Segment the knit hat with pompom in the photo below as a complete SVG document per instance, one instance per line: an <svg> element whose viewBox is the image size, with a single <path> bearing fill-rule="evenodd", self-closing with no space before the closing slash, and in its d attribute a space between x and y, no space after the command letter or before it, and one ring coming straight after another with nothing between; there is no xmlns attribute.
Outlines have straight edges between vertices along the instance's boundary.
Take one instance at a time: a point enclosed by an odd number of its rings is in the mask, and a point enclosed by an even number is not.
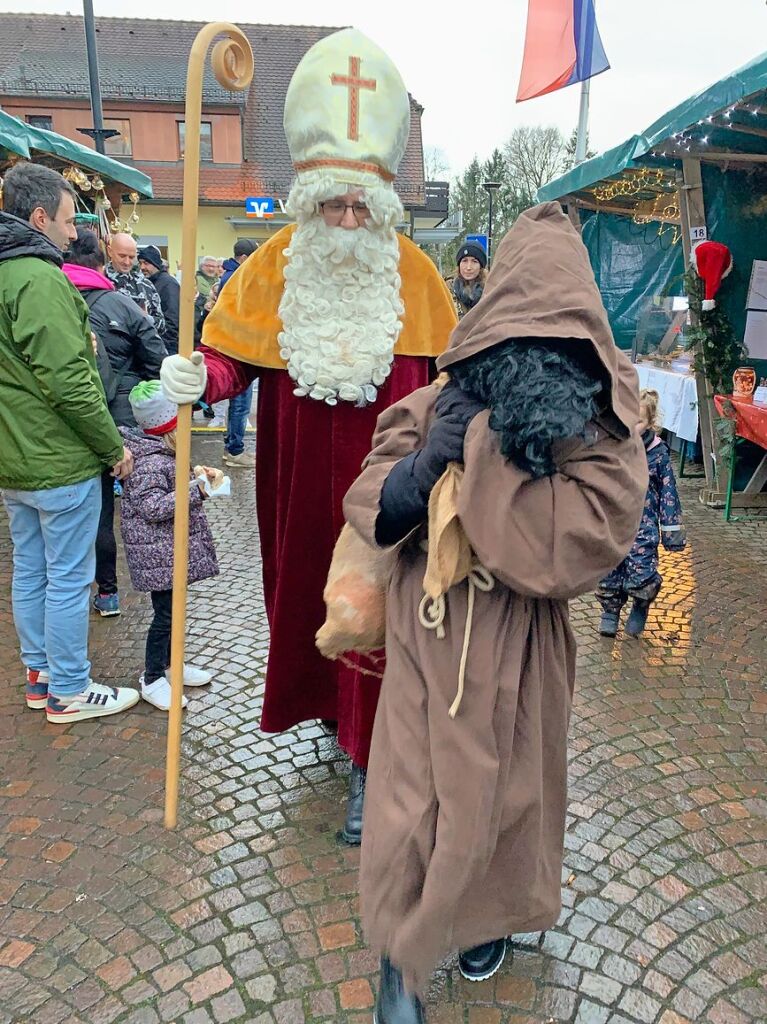
<svg viewBox="0 0 767 1024"><path fill-rule="evenodd" d="M131 389L129 396L129 401L138 426L147 434L155 436L166 434L176 429L178 409L177 405L166 396L159 380L143 381Z"/></svg>

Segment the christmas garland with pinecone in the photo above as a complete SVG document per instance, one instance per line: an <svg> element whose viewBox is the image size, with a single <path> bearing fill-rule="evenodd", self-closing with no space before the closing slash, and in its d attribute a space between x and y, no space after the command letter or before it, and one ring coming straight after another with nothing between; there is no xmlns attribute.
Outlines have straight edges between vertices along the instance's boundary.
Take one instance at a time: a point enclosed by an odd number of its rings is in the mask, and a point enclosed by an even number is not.
<svg viewBox="0 0 767 1024"><path fill-rule="evenodd" d="M732 389L733 372L741 365L746 356L743 345L736 337L731 322L719 303L712 310L704 310L702 306L704 287L703 282L694 269L690 268L685 275L685 286L693 323L687 332L686 349L693 353L692 368L709 381L714 392L718 394L729 394Z"/></svg>
<svg viewBox="0 0 767 1024"><path fill-rule="evenodd" d="M704 285L694 268L689 268L684 278L689 307L693 315L692 324L687 333L686 349L693 352L692 368L710 382L713 392L722 395L728 395L732 389L734 371L741 365L746 355L743 344L737 340L731 322L719 304L710 310L703 310ZM735 427L736 412L731 402L723 402L723 415L716 418L714 424L719 446L719 454L724 465L731 467L736 442Z"/></svg>

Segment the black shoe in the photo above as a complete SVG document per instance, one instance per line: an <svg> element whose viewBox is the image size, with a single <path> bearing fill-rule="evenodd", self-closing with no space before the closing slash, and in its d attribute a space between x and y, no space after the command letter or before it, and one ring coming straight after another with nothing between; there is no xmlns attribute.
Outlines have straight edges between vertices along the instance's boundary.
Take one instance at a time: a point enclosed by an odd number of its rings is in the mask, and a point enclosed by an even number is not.
<svg viewBox="0 0 767 1024"><path fill-rule="evenodd" d="M625 627L626 634L635 638L639 637L645 628L650 606L650 602L645 600L635 599Z"/></svg>
<svg viewBox="0 0 767 1024"><path fill-rule="evenodd" d="M425 1016L423 1006L417 997L406 992L400 971L386 958L382 958L380 966L380 979L374 1014L374 1024L425 1024Z"/></svg>
<svg viewBox="0 0 767 1024"><path fill-rule="evenodd" d="M361 844L362 836L364 801L366 778L366 770L352 763L352 768L350 778L346 817L344 826L340 833L341 837L347 844L357 846Z"/></svg>
<svg viewBox="0 0 767 1024"><path fill-rule="evenodd" d="M505 937L461 952L458 959L459 969L463 977L470 981L481 981L489 978L497 972L503 963L506 954L507 942Z"/></svg>
<svg viewBox="0 0 767 1024"><path fill-rule="evenodd" d="M617 633L619 624L619 613L604 611L601 617L599 629L600 635L608 637L615 637Z"/></svg>
<svg viewBox="0 0 767 1024"><path fill-rule="evenodd" d="M338 730L338 724L337 720L325 719L319 719L320 723L326 733L331 734L337 734Z"/></svg>

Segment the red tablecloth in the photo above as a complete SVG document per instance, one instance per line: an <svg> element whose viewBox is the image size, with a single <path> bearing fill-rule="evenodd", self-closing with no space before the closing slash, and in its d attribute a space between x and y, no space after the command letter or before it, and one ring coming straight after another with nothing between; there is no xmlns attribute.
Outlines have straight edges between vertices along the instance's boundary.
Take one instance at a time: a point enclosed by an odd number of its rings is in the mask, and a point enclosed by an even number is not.
<svg viewBox="0 0 767 1024"><path fill-rule="evenodd" d="M730 402L735 411L735 427L737 435L755 443L767 450L767 405L754 403L752 398L736 398L732 396L724 396L716 395L714 398L717 409L722 416L732 418L732 412L725 405Z"/></svg>

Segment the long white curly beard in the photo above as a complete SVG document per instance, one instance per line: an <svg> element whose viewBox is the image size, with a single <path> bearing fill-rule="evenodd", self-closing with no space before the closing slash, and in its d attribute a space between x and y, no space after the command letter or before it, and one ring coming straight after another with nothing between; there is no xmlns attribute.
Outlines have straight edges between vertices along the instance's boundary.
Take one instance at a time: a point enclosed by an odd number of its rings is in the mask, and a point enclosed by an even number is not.
<svg viewBox="0 0 767 1024"><path fill-rule="evenodd" d="M296 386L294 393L335 405L340 400L364 406L375 401L377 391L390 374L404 309L400 295L399 246L393 227L371 224L351 230L327 226L322 218L314 215L307 223L300 223L286 252L285 288L278 312L284 328L280 335L281 355Z"/></svg>

